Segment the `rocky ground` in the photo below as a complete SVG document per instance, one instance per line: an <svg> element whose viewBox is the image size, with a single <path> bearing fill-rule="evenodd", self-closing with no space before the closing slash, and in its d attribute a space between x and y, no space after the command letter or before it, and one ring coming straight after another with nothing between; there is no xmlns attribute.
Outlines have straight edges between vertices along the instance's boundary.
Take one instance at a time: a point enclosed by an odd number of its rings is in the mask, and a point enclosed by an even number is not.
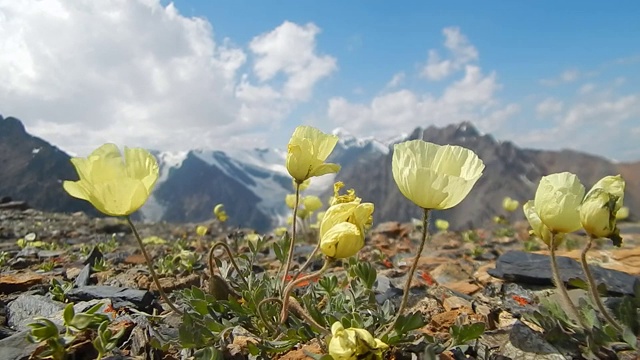
<svg viewBox="0 0 640 360"><path fill-rule="evenodd" d="M142 256L126 222L112 218L91 219L82 213L70 214L45 213L5 203L0 216L0 359L27 359L41 353L46 345L27 342L28 325L36 315L46 317L61 325L65 303L53 300L50 288L52 279L73 282L73 287L66 290L65 299L74 303L77 312L83 311L100 301L106 301L111 305L101 310L110 313L113 330L125 329L125 334L109 356L113 359L187 359L189 354L174 347L159 350L151 346L154 326L163 327L165 333L175 332L181 320L178 316L167 316L158 324L153 324L142 313L162 312L166 307L157 295ZM412 283L410 307L424 315L427 324L419 331L446 342L453 324L464 322L484 322L485 330L480 339L471 343L465 356L459 349L445 351L438 356L445 359L477 358L482 359L551 359L580 358L579 354L550 343L544 330L525 320L522 315L536 309L541 298L553 295L549 259L545 251L534 249L545 245L529 240L526 223L518 223L513 226L464 232L440 232L432 236L420 259L417 274ZM420 234L411 224L388 222L373 227L366 246L358 257L375 265L378 270L376 299L398 301ZM598 281L606 283L609 299L615 299L623 295L634 295L634 285L640 281L640 224L621 224L624 247L614 248L604 240L596 245L588 257ZM195 254L205 254L209 245L235 229L225 229L216 221L203 224L138 224L142 238L154 236L167 240L167 244L147 245L156 262L162 259L174 242L184 241ZM194 286L206 289L209 275L204 258L195 260L192 268L162 277L161 282L167 293ZM558 253L563 280L583 277L578 261L584 238L577 235L566 241ZM96 358L88 339L79 338L73 345L75 360ZM318 344L301 344L301 348L282 355L283 359L305 359L304 351L319 352ZM636 359L639 354L625 346L613 346L609 358ZM275 257L267 252L262 259L261 271L272 270ZM206 225L210 231L204 237L196 235L196 225ZM87 265L102 257L105 267L96 270ZM305 254L314 248L311 244L300 244L297 254ZM584 297L584 291L576 288L570 292L577 298Z"/></svg>

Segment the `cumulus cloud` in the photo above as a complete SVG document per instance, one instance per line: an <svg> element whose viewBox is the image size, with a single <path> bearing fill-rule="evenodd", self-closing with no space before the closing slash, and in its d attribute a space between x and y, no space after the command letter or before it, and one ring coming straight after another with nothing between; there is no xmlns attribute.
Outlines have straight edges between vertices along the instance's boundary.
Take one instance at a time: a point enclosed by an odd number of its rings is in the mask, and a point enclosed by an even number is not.
<svg viewBox="0 0 640 360"><path fill-rule="evenodd" d="M457 27L448 27L443 29L443 34L445 38L444 46L449 51L449 58L442 58L437 50L431 49L429 52L427 63L423 68L421 75L430 80L441 80L449 76L455 72L463 69L465 65L477 60L479 56L477 49L473 46Z"/></svg>
<svg viewBox="0 0 640 360"><path fill-rule="evenodd" d="M397 136L399 132L409 132L418 126L434 125L441 126L463 121L471 121L484 131L489 132L499 129L501 124L520 112L520 106L512 103L505 103L498 98L497 94L501 88L495 72L485 73L479 66L467 63L478 58L478 53L474 46L470 44L458 28L444 28L445 46L452 52L452 60L445 67L447 71L438 72L432 71L422 75L435 79L439 79L459 69L461 76L445 86L440 93L426 92L422 93L406 89L398 89L390 85L399 85L400 80L404 78L404 73L396 74L381 93L368 102L354 103L343 97L333 97L328 101L327 115L333 123L346 128L349 132L375 136L382 138L389 138Z"/></svg>
<svg viewBox="0 0 640 360"><path fill-rule="evenodd" d="M452 83L439 95L428 93L420 94L406 89L402 89L376 96L368 103L352 103L340 96L329 99L327 115L330 119L353 133L367 134L384 138L396 136L399 131L410 131L417 126L432 124L442 126L461 121L472 121L487 132L497 129L500 124L519 111L519 107L514 104L503 105L495 96L500 86L497 82L495 73L484 75L478 67L467 65L463 78Z"/></svg>
<svg viewBox="0 0 640 360"><path fill-rule="evenodd" d="M256 37L251 42L249 46L251 50L257 57L253 67L256 74L261 81L271 80L280 73L286 74L288 78L284 86L284 95L289 98L305 100L309 97L312 89L317 81L333 72L337 67L336 59L327 55L317 56L315 37L321 30L315 25L310 23L302 26L286 21L271 32Z"/></svg>
<svg viewBox="0 0 640 360"><path fill-rule="evenodd" d="M585 92L578 91L578 97L569 102L564 102L551 98L546 99L538 104L537 108L538 114L553 115L551 125L544 128L531 130L524 134L515 133L510 135L519 145L532 147L556 149L569 148L580 150L585 152L608 156L617 160L636 160L640 158L640 150L636 145L640 138L640 134L632 132L640 118L640 93L621 94L616 92L612 87L597 87L591 83L589 91ZM599 144L598 148L593 146Z"/></svg>
<svg viewBox="0 0 640 360"><path fill-rule="evenodd" d="M258 129L273 127L310 95L316 83L337 68L334 57L316 55L315 38L321 30L312 24L301 26L286 22L272 31L255 37L248 48L242 48L228 39L216 40L212 25L203 18L183 16L172 3L163 6L159 0L47 1L0 1L0 78L0 110L5 116L14 115L24 120L28 130L72 152L84 154L105 141L166 150L199 147L225 147L242 133L259 133Z"/></svg>

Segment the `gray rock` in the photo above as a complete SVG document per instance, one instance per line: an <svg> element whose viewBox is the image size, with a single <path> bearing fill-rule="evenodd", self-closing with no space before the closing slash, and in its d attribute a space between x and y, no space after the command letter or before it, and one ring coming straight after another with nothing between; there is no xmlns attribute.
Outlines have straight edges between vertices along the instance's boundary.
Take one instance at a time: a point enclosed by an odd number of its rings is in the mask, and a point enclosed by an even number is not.
<svg viewBox="0 0 640 360"><path fill-rule="evenodd" d="M563 360L567 358L558 352L559 350L547 342L540 333L534 331L519 321L514 324L509 335L509 340L500 350L501 355L514 359L549 360Z"/></svg>
<svg viewBox="0 0 640 360"><path fill-rule="evenodd" d="M64 309L64 304L53 300L41 295L23 294L19 296L7 306L7 324L11 327L17 330L28 330L27 324L33 322L33 318L38 316L45 317L51 317Z"/></svg>
<svg viewBox="0 0 640 360"><path fill-rule="evenodd" d="M497 261L495 269L488 270L488 273L492 276L513 282L535 285L553 285L552 280L550 257L546 255L536 254L520 251L510 251L500 256ZM633 295L635 283L640 282L640 277L627 274L616 270L604 269L600 267L591 265L591 271L597 283L604 283L611 295ZM581 266L579 262L570 258L558 256L557 259L560 275L565 283L570 279L575 278L585 279Z"/></svg>
<svg viewBox="0 0 640 360"><path fill-rule="evenodd" d="M84 286L70 290L67 294L68 299L72 301L86 301L96 299L111 299L114 308L118 309L123 306L132 307L141 311L150 312L153 308L157 306L154 295L151 292L144 290L107 286Z"/></svg>
<svg viewBox="0 0 640 360"><path fill-rule="evenodd" d="M89 285L89 281L92 273L92 264L86 264L75 279L74 284L75 287L82 287L88 285Z"/></svg>
<svg viewBox="0 0 640 360"><path fill-rule="evenodd" d="M4 360L24 360L29 359L31 355L35 350L39 344L34 344L28 341L27 338L28 331L25 330L8 337L0 340L0 358Z"/></svg>

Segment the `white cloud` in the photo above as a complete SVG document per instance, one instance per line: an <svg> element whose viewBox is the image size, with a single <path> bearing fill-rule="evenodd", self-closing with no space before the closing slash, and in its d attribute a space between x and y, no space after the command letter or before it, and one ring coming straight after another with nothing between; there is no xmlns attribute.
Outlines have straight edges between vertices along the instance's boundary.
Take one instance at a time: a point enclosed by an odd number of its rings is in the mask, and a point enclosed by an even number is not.
<svg viewBox="0 0 640 360"><path fill-rule="evenodd" d="M260 81L270 80L280 73L286 74L288 78L284 87L284 95L289 98L302 100L306 100L310 95L312 89L316 82L332 73L337 68L336 59L328 55L320 56L316 54L315 36L321 31L318 27L311 23L302 26L286 21L271 32L256 37L252 40L249 46L251 50L257 57L253 68Z"/></svg>
<svg viewBox="0 0 640 360"><path fill-rule="evenodd" d="M562 101L552 98L547 98L539 103L536 107L536 112L539 117L547 117L556 115L560 113L563 109L564 105Z"/></svg>
<svg viewBox="0 0 640 360"><path fill-rule="evenodd" d="M395 88L402 84L406 76L405 72L401 72L394 74L394 75L391 80L387 83L386 87L389 88Z"/></svg>
<svg viewBox="0 0 640 360"><path fill-rule="evenodd" d="M343 127L350 132L367 136L372 135L381 138L392 137L403 131L408 132L419 126L425 126L431 124L442 126L461 121L471 121L484 131L493 131L499 128L502 123L520 111L520 107L514 104L503 105L495 96L500 87L497 82L495 72L485 76L477 66L468 65L465 69L465 76L449 85L439 96L430 93L420 94L404 89L379 95L373 98L368 104L352 103L341 97L335 97L329 100L327 115L335 124Z"/></svg>
<svg viewBox="0 0 640 360"><path fill-rule="evenodd" d="M564 71L555 78L541 79L540 84L547 86L555 86L563 84L570 83L577 81L582 75L578 70L574 69L570 69Z"/></svg>
<svg viewBox="0 0 640 360"><path fill-rule="evenodd" d="M607 88L599 88L594 85L589 87L589 91L578 91L579 96L572 101L564 103L556 99L548 98L537 105L537 112L554 116L550 127L534 129L525 133L520 132L511 134L508 136L521 146L551 149L570 148L619 160L637 160L640 156L640 149L636 145L640 138L633 130L640 119L640 93L623 94L615 93L614 86Z"/></svg>
<svg viewBox="0 0 640 360"><path fill-rule="evenodd" d="M496 131L507 121L520 111L520 106L512 103L504 104L496 95L501 88L495 72L484 74L478 65L467 64L480 56L474 46L470 44L458 28L450 27L443 30L445 37L445 47L451 51L452 59L442 62L435 61L433 55L421 76L426 76L432 79L441 79L460 69L463 75L445 86L440 93L422 93L405 89L393 90L405 76L404 73L397 73L385 87L385 91L374 97L367 103L354 103L343 97L333 97L328 101L327 116L335 125L340 126L352 133L381 138L395 137L402 132L409 132L418 126L436 125L443 126L456 122L471 121L483 131L487 132Z"/></svg>
<svg viewBox="0 0 640 360"><path fill-rule="evenodd" d="M12 115L21 118L29 131L75 153L84 154L106 141L165 150L199 147L223 147L234 144L234 139L244 133L259 134L260 130L276 126L302 101L307 99L316 83L337 68L333 57L316 55L315 42L319 30L313 23L302 26L286 22L272 31L256 37L249 48L257 56L254 66L259 83L251 83L251 74L247 74L248 51L227 40L216 42L211 24L202 18L182 16L173 4L161 5L160 0L42 1L20 1L0 0L0 86L0 110L4 116Z"/></svg>
<svg viewBox="0 0 640 360"><path fill-rule="evenodd" d="M479 55L476 49L461 32L459 28L455 27L448 27L443 29L443 34L445 37L444 47L449 51L450 58L446 59L441 58L437 50L431 49L429 52L427 63L422 70L421 75L430 80L441 80L449 76L455 72L463 69L465 65L477 60Z"/></svg>

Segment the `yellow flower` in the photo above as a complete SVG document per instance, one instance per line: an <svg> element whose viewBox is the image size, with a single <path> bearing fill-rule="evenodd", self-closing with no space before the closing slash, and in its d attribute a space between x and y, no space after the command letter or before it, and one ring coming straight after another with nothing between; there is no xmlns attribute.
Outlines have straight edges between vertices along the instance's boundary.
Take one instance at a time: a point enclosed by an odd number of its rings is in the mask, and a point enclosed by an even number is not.
<svg viewBox="0 0 640 360"><path fill-rule="evenodd" d="M550 231L558 233L569 233L575 231L581 227L579 209L581 203L584 197L585 189L576 175L568 172L563 172L542 177L534 197L534 207L543 224L547 226Z"/></svg>
<svg viewBox="0 0 640 360"><path fill-rule="evenodd" d="M314 212L319 209L323 206L322 202L318 196L310 195L304 197L302 201L305 209L309 211L310 212Z"/></svg>
<svg viewBox="0 0 640 360"><path fill-rule="evenodd" d="M117 146L113 144L105 144L92 152L87 158L73 157L71 161L79 176L79 181L64 181L63 187L71 196L88 201L98 210L107 215L114 216L124 216L129 215L139 209L147 200L158 178L158 165L156 159L146 150L139 148L129 148L125 147L123 156Z"/></svg>
<svg viewBox="0 0 640 360"><path fill-rule="evenodd" d="M166 244L166 240L157 236L150 236L143 239L142 238L142 243L146 245L161 245Z"/></svg>
<svg viewBox="0 0 640 360"><path fill-rule="evenodd" d="M388 349L388 345L378 339L373 337L367 330L358 328L347 328L346 330L340 322L335 322L332 326L331 330L332 334L329 338L328 351L330 356L335 360L377 359L382 359L383 352Z"/></svg>
<svg viewBox="0 0 640 360"><path fill-rule="evenodd" d="M419 140L413 140L394 145L392 164L393 177L402 194L421 208L442 210L450 208L460 203L468 194L473 186L480 177L485 166L474 152L463 147L447 145L442 146Z"/></svg>
<svg viewBox="0 0 640 360"><path fill-rule="evenodd" d="M533 199L524 204L523 209L525 215L532 229L533 235L540 239L549 247L552 234L550 230L547 226L543 224L540 218L535 209ZM557 234L554 243L556 249L562 242L563 242L564 238L563 234Z"/></svg>
<svg viewBox="0 0 640 360"><path fill-rule="evenodd" d="M364 246L365 236L365 229L371 219L375 206L371 203L361 203L359 200L347 203L342 203L331 206L325 213L320 224L320 250L327 256L334 258L346 258L354 255Z"/></svg>
<svg viewBox="0 0 640 360"><path fill-rule="evenodd" d="M295 194L287 194L285 197L285 202L288 208L293 209L295 208L295 198L296 198Z"/></svg>
<svg viewBox="0 0 640 360"><path fill-rule="evenodd" d="M519 201L506 196L503 200L502 206L505 211L512 212L516 210L519 206Z"/></svg>
<svg viewBox="0 0 640 360"><path fill-rule="evenodd" d="M333 150L338 140L337 136L326 134L315 128L308 126L299 126L295 130L289 142L286 163L286 167L290 175L298 182L302 182L312 177L338 172L341 169L339 165L330 163L326 164L324 163Z"/></svg>
<svg viewBox="0 0 640 360"><path fill-rule="evenodd" d="M284 235L287 231L287 228L285 227L279 227L275 229L274 230L274 235L278 237L280 237Z"/></svg>
<svg viewBox="0 0 640 360"><path fill-rule="evenodd" d="M196 227L196 231L197 235L201 236L205 236L207 234L208 230L207 226L199 225Z"/></svg>
<svg viewBox="0 0 640 360"><path fill-rule="evenodd" d="M625 206L622 206L618 211L616 214L616 220L624 220L628 218L629 216L629 208Z"/></svg>
<svg viewBox="0 0 640 360"><path fill-rule="evenodd" d="M619 176L606 176L593 186L593 187L587 194L581 205L579 213L581 223L586 232L592 236L610 238L617 247L621 245L621 238L616 223L616 214L622 206L624 195L625 181Z"/></svg>
<svg viewBox="0 0 640 360"><path fill-rule="evenodd" d="M448 230L449 226L449 222L445 220L441 219L437 219L436 221L435 219L435 225L438 230L443 232Z"/></svg>
<svg viewBox="0 0 640 360"><path fill-rule="evenodd" d="M217 204L214 208L214 214L219 221L221 222L225 222L228 220L228 216L225 210L224 209L224 205L222 204Z"/></svg>

